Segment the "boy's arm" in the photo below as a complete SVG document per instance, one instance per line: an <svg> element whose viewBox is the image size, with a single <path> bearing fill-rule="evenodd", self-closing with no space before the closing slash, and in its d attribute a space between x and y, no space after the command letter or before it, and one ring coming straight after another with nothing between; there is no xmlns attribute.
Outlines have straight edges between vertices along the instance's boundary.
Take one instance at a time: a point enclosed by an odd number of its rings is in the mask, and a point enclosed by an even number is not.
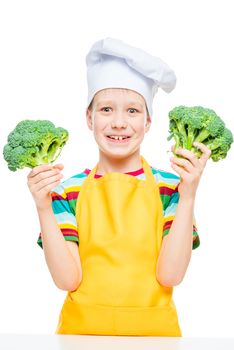
<svg viewBox="0 0 234 350"><path fill-rule="evenodd" d="M68 291L72 291L78 288L80 284L82 279L82 275L81 264L79 255L78 250L78 246L76 242L70 242L65 240L55 218L52 208L51 207L44 210L38 209L38 214L40 223L41 231L41 236L43 245L43 249L46 261L48 267L55 284L60 289Z"/></svg>
<svg viewBox="0 0 234 350"><path fill-rule="evenodd" d="M206 146L201 143L194 143L194 146L199 147L202 152L202 156L198 159L193 152L184 149L180 149L175 152L185 157L183 158L179 158L175 157L171 158L172 168L181 176L181 181L178 188L180 196L174 220L168 234L163 239L157 263L156 272L156 277L160 284L170 287L178 284L182 281L187 269L191 257L193 241L193 217L195 197L200 178L205 167L206 163L210 156L211 152Z"/></svg>
<svg viewBox="0 0 234 350"><path fill-rule="evenodd" d="M156 277L160 284L168 287L178 285L182 281L190 261L192 251L193 241L193 217L194 201L187 201L179 200L174 220L171 227L169 232L163 239L157 264L157 268Z"/></svg>
<svg viewBox="0 0 234 350"><path fill-rule="evenodd" d="M28 185L35 202L40 222L42 243L46 261L48 267L52 277L57 287L63 290L70 291L77 289L81 281L82 277L81 265L78 250L77 243L71 242L66 242L58 225L52 209L52 199L50 193L52 189L59 185L62 176L60 172L64 166L60 164L54 166L50 165L41 165L32 169L28 176Z"/></svg>

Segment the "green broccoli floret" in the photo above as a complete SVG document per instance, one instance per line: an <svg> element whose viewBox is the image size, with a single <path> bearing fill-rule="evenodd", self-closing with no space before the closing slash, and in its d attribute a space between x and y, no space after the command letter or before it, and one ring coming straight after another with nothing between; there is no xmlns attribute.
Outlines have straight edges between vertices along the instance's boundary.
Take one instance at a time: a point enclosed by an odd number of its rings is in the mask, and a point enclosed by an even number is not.
<svg viewBox="0 0 234 350"><path fill-rule="evenodd" d="M23 120L17 124L15 128L8 136L7 143L4 147L3 152L4 158L8 164L8 168L12 171L26 167L32 168L38 165L52 163L57 159L60 154L63 147L66 143L69 136L68 131L63 128L59 127L56 128L54 124L47 120Z"/></svg>
<svg viewBox="0 0 234 350"><path fill-rule="evenodd" d="M226 157L227 153L233 142L233 136L230 130L226 128L225 124L221 118L211 109L206 108L199 106L190 107L182 106L177 106L169 112L169 134L168 141L173 137L175 141L175 149L181 147L193 151L198 158L201 156L201 151L197 148L193 146L194 141L204 143L212 152L211 155L212 161L218 161Z"/></svg>

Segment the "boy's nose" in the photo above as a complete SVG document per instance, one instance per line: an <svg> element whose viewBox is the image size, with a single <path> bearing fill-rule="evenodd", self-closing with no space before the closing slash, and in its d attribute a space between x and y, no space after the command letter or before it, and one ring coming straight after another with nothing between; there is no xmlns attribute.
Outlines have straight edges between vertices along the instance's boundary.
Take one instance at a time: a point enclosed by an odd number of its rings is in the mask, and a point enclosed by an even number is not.
<svg viewBox="0 0 234 350"><path fill-rule="evenodd" d="M127 127L127 124L126 119L122 113L118 113L117 115L116 113L114 117L113 115L113 118L111 122L111 126L114 127L120 128L125 127Z"/></svg>

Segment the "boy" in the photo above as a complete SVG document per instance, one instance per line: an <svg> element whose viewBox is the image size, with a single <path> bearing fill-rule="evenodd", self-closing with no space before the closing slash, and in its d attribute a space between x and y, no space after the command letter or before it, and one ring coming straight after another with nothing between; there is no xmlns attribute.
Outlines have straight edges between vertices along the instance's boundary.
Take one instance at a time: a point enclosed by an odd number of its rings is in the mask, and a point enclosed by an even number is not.
<svg viewBox="0 0 234 350"><path fill-rule="evenodd" d="M28 184L35 201L40 221L41 233L38 242L43 247L46 260L53 279L58 288L68 291L60 316L56 334L134 335L181 336L176 310L172 297L173 287L181 282L188 266L192 250L199 245L199 239L193 221L193 213L196 190L203 170L210 155L210 150L201 144L196 144L202 150L202 157L198 160L191 151L182 149L176 151L185 158L171 157L172 167L181 177L152 168L140 154L140 145L151 124L153 98L159 86L169 93L174 88L176 79L174 73L165 63L141 50L130 46L116 39L107 38L94 44L86 58L88 69L88 92L87 125L92 130L99 149L99 162L91 171L87 169L82 173L74 176L60 184L62 164L53 165L43 165L33 168L28 177Z"/></svg>

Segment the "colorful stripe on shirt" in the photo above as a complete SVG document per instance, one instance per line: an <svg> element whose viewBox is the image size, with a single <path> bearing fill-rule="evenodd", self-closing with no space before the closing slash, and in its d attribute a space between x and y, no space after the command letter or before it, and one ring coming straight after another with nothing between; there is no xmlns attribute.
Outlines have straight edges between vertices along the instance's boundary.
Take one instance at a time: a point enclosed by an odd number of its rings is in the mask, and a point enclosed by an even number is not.
<svg viewBox="0 0 234 350"><path fill-rule="evenodd" d="M52 200L52 208L59 227L65 239L79 243L79 237L78 230L79 224L76 220L76 204L82 184L90 172L90 169L86 169L82 172L64 181L51 192ZM159 186L160 196L162 201L164 220L164 225L162 235L162 237L169 233L170 228L174 219L175 214L179 199L178 187L180 179L177 175L151 167L153 175ZM197 248L200 244L200 240L197 231L196 224L194 218L193 231L193 249ZM145 180L145 174L142 168L135 171L126 173L136 177L142 180ZM37 243L43 248L41 235L40 233ZM102 175L95 174L95 178L101 177Z"/></svg>

